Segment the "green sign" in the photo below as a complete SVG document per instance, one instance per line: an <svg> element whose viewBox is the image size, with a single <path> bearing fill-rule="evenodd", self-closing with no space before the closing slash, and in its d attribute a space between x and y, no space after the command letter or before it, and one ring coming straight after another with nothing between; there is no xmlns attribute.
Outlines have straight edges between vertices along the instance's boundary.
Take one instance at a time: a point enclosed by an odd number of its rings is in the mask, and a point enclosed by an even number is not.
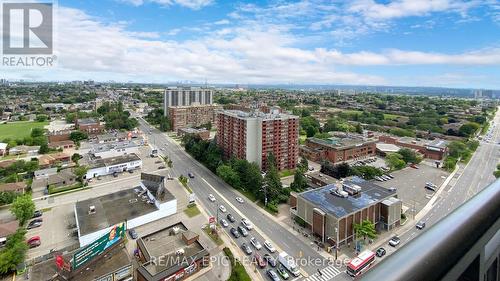
<svg viewBox="0 0 500 281"><path fill-rule="evenodd" d="M118 242L125 237L126 229L125 223L121 223L112 227L109 232L94 241L88 245L79 249L73 256L72 263L72 269L76 269L91 260L95 257L101 254L107 249Z"/></svg>

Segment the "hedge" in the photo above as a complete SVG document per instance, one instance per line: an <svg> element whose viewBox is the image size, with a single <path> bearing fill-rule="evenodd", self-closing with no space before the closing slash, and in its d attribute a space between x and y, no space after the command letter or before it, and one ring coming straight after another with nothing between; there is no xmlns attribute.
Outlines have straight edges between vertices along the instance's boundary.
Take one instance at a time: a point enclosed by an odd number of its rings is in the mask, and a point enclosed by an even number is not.
<svg viewBox="0 0 500 281"><path fill-rule="evenodd" d="M223 250L226 255L229 259L231 263L231 275L228 280L229 281L251 281L251 279L244 267L239 261L235 259L233 254L229 248L225 247Z"/></svg>

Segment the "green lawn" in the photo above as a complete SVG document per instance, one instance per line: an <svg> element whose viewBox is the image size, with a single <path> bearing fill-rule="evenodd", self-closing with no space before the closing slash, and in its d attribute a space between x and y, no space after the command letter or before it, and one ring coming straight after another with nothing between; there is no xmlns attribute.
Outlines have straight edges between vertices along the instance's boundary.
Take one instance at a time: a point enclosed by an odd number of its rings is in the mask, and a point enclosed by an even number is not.
<svg viewBox="0 0 500 281"><path fill-rule="evenodd" d="M285 169L287 170L283 170L279 172L280 179L281 178L286 177L294 175L294 170Z"/></svg>
<svg viewBox="0 0 500 281"><path fill-rule="evenodd" d="M192 217L196 216L196 215L200 214L200 210L198 209L196 205L193 205L184 210L184 212L187 216L191 218Z"/></svg>
<svg viewBox="0 0 500 281"><path fill-rule="evenodd" d="M14 139L18 139L26 137L30 135L31 129L36 128L42 128L46 125L48 125L48 122L37 122L23 121L18 122L14 122L5 124L0 124L0 136L1 140L8 138Z"/></svg>
<svg viewBox="0 0 500 281"><path fill-rule="evenodd" d="M384 119L387 120L392 120L397 119L402 116L399 115L391 114L385 114L384 112Z"/></svg>

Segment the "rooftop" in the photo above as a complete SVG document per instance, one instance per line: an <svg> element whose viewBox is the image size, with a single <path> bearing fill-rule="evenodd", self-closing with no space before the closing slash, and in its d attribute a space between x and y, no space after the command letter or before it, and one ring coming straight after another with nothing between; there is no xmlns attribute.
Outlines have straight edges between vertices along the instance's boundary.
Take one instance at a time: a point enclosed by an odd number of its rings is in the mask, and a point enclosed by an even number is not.
<svg viewBox="0 0 500 281"><path fill-rule="evenodd" d="M182 234L189 231L181 222L141 238L139 243L143 243L148 252L149 256L158 258L155 260L161 260L161 263L156 263L152 262L143 264L143 267L147 272L153 276L163 271L174 273L187 265L181 263L184 261L193 261L190 257L207 255L207 253L203 246L197 241L187 246L185 242L182 238ZM176 251L183 249L185 254L177 255ZM178 233L174 235L172 231L174 227L179 229ZM170 274L166 274L167 277Z"/></svg>
<svg viewBox="0 0 500 281"><path fill-rule="evenodd" d="M190 134L195 134L203 132L207 132L208 130L203 128L199 129L193 128L180 128L179 131Z"/></svg>
<svg viewBox="0 0 500 281"><path fill-rule="evenodd" d="M336 196L330 193L332 189L336 189L336 185L332 184L316 189L301 193L297 196L301 197L310 202L318 208L325 212L333 215L338 218L342 217L374 204L382 201L387 198L394 196L396 192L387 189L370 182L357 177L354 177L349 180L344 181L345 184L354 184L361 187L361 192L355 196L349 196L346 198Z"/></svg>
<svg viewBox="0 0 500 281"><path fill-rule="evenodd" d="M156 206L154 204L148 203L149 199L138 195L137 190L141 191L143 188L137 187L101 196L77 202L75 205L77 220L81 236L109 227L118 223L144 215L157 210ZM95 206L95 214L89 214L89 206Z"/></svg>
<svg viewBox="0 0 500 281"><path fill-rule="evenodd" d="M108 143L104 143L96 144L92 146L91 153L105 152L114 149L122 149L138 147L139 146L135 143L131 141L120 141L118 142Z"/></svg>
<svg viewBox="0 0 500 281"><path fill-rule="evenodd" d="M99 124L99 121L96 120L92 118L84 118L82 119L77 119L77 123L80 125L86 125Z"/></svg>
<svg viewBox="0 0 500 281"><path fill-rule="evenodd" d="M427 146L439 148L446 148L448 144L448 141L440 139L435 139L427 144Z"/></svg>
<svg viewBox="0 0 500 281"><path fill-rule="evenodd" d="M10 183L0 184L0 192L13 191L20 191L24 190L27 186L27 184L23 182L19 182L15 183Z"/></svg>
<svg viewBox="0 0 500 281"><path fill-rule="evenodd" d="M376 148L381 151L384 152L396 152L400 150L400 147L396 145L392 144L384 143L376 143Z"/></svg>
<svg viewBox="0 0 500 281"><path fill-rule="evenodd" d="M284 113L264 113L259 111L247 112L239 110L224 110L223 113L230 116L241 119L246 119L257 118L265 120L291 119L298 119L299 117L297 116Z"/></svg>
<svg viewBox="0 0 500 281"><path fill-rule="evenodd" d="M134 161L139 161L142 159L134 153L129 153L131 154L126 154L114 157L99 159L97 159L91 160L91 163L89 163L90 168L97 168L102 167L111 166L119 164L126 163Z"/></svg>
<svg viewBox="0 0 500 281"><path fill-rule="evenodd" d="M343 138L333 137L326 139L321 139L312 137L307 139L308 142L311 142L324 145L334 149L344 149L362 145L368 143L373 143L377 140L369 138L357 137L351 136L353 137L347 137Z"/></svg>

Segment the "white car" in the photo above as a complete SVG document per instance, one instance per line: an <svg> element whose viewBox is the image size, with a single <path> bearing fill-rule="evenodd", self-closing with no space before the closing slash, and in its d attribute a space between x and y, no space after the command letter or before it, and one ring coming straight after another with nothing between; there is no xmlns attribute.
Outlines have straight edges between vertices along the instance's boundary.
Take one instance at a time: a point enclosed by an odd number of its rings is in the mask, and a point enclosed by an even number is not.
<svg viewBox="0 0 500 281"><path fill-rule="evenodd" d="M241 222L245 228L249 230L253 229L253 226L251 222L245 218L242 218Z"/></svg>
<svg viewBox="0 0 500 281"><path fill-rule="evenodd" d="M255 247L256 250L260 250L262 247L262 246L258 240L254 237L251 237L250 240L251 244Z"/></svg>
<svg viewBox="0 0 500 281"><path fill-rule="evenodd" d="M270 251L268 252L275 253L276 251L276 250L270 242L266 240L264 243L264 246Z"/></svg>
<svg viewBox="0 0 500 281"><path fill-rule="evenodd" d="M236 201L240 203L244 203L244 200L240 197L236 197Z"/></svg>
<svg viewBox="0 0 500 281"><path fill-rule="evenodd" d="M209 194L208 196L209 200L213 202L217 200L216 199L213 194Z"/></svg>
<svg viewBox="0 0 500 281"><path fill-rule="evenodd" d="M220 222L220 224L224 227L228 227L229 224L228 223L225 219L221 219Z"/></svg>
<svg viewBox="0 0 500 281"><path fill-rule="evenodd" d="M219 208L220 211L224 213L225 211L226 213L226 208L222 205L220 205Z"/></svg>

